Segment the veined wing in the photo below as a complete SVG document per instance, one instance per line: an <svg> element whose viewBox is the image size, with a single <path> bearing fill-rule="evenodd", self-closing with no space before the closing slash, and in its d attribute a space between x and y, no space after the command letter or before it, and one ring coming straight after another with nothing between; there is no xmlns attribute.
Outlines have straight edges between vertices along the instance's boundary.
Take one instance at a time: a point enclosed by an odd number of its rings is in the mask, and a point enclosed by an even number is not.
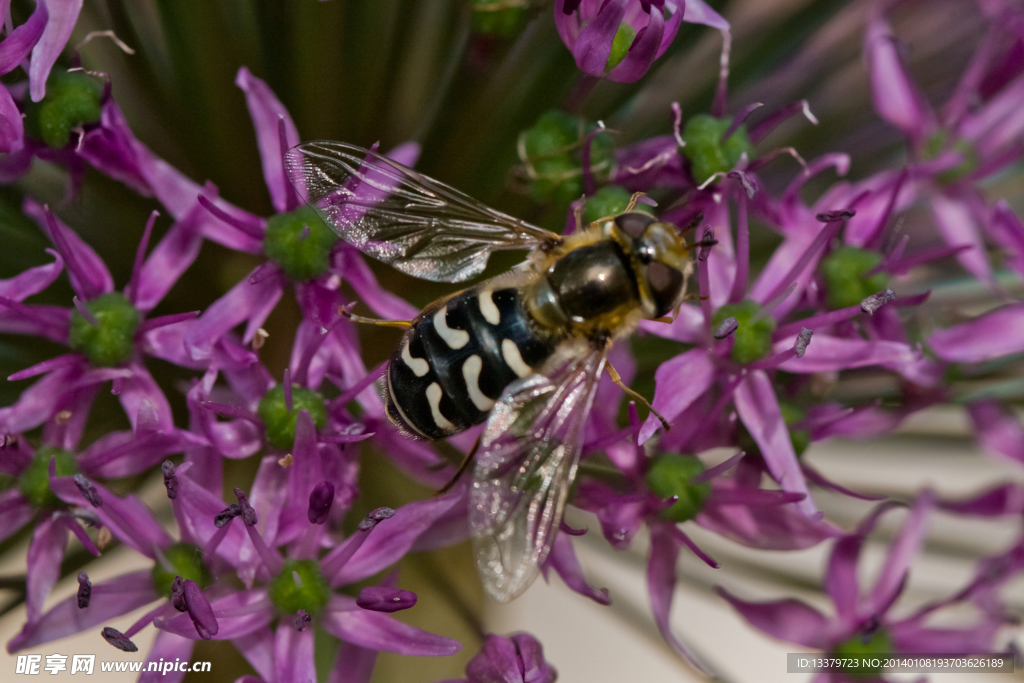
<svg viewBox="0 0 1024 683"><path fill-rule="evenodd" d="M505 602L515 598L531 584L548 554L561 522L570 486L575 476L588 417L607 353L603 349L568 363L551 377L533 374L510 385L491 412L477 454L470 499L469 520L478 568L486 591L498 601Z"/></svg>
<svg viewBox="0 0 1024 683"><path fill-rule="evenodd" d="M483 270L491 252L501 249L526 249L560 240L556 234L524 222L490 208L453 188L369 150L339 142L318 141L299 145L288 151L285 161L289 178L301 197L311 205L341 238L361 251L413 276L435 281L456 282L471 278Z"/></svg>

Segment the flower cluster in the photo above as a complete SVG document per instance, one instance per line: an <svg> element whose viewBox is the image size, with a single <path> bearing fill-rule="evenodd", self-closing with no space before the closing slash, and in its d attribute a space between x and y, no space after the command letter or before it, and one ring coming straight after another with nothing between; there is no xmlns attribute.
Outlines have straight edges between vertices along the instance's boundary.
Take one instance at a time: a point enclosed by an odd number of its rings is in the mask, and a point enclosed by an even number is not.
<svg viewBox="0 0 1024 683"><path fill-rule="evenodd" d="M985 1L978 11L985 34L942 105L935 105L907 67L887 2L872 2L860 30L874 112L904 140L885 167L845 180L857 155L833 149L806 162L798 148L771 146L781 128L827 126L804 99L759 111L760 102L729 102L732 27L703 0L556 0L552 14L535 15L525 3L475 3L456 59L444 72L492 70L491 96L523 61L542 21L553 26L578 67L568 100L518 112L517 120L536 122L502 144L534 214L568 230L638 207L687 237L694 279L669 317L640 322L632 345L619 339L608 357L625 383L654 387L646 419L608 375L599 380L570 503L595 518L609 547L625 552L638 536L649 538L646 578L652 618L668 644L701 671L710 671L669 624L683 548L713 568L721 566L686 533L691 524L751 550L797 550L832 544L822 583L834 616L794 599L752 603L719 586L719 596L752 625L773 637L838 655L898 652L998 652L1011 618L1000 591L1024 569L1024 539L981 563L963 590L902 615L897 605L933 514L1018 518L1024 509L1024 487L1010 483L958 500L927 488L904 500L852 490L823 475L804 454L832 438L871 439L890 433L909 415L942 403L963 404L983 450L1024 465L1024 427L1013 410L1021 380L1003 380L998 370L1024 352L1024 305L1013 298L1024 275L1024 225L994 186L1019 170L1024 153L1024 14L1013 2ZM19 188L18 211L48 243L46 262L0 279L0 332L13 343L56 351L41 362L23 363L8 379L33 382L0 411L0 510L11 515L0 539L29 535L24 582L25 624L7 646L10 653L89 630L124 652L138 651L132 637L151 626L158 633L146 661L189 659L196 640L229 641L257 673L244 681L316 681L321 630L340 642L328 680L369 681L379 652L443 658L461 652L457 639L408 624L393 613L424 608L400 583L399 566L408 555L467 542L470 475L452 482L476 432L437 445L411 440L389 421L377 387L385 366L372 367L350 311L359 302L387 320L414 320L419 308L377 282L378 272L300 199L287 174L287 150L305 140L285 103L294 99L242 66L233 73L252 124L268 202L227 201L212 182L197 183L138 139L145 127L121 111L117 76L83 69L80 50L101 33L131 52L111 31L92 33L68 51L83 3L41 0L17 27L8 11L0 54L0 179ZM691 101L662 108L662 134L627 142L612 127L580 115L592 94L638 82L675 54L686 23L719 30L724 42L707 111ZM161 208L151 211L126 270L107 257L75 212L98 176ZM474 622L480 648L464 668L467 682L553 682L557 674L532 634L493 635ZM72 535L94 557L116 542L152 565L96 584L81 570L77 594L45 609ZM573 545L578 532L562 522L539 570L604 606L614 597L588 583ZM926 307L939 269L978 282L982 298L999 306L958 316ZM366 462L383 454L394 468L388 474L445 492L388 506L361 489ZM869 592L858 580L858 559L880 519L900 508L910 509ZM234 279L194 310L174 309L211 259L227 262L217 277ZM428 135L382 148L387 159L411 168L442 146ZM821 491L876 504L853 525L826 517ZM38 189L39 168L66 172L68 195L59 205ZM951 605L976 610L971 625L953 629L933 625L932 615ZM372 208L388 191L366 183L349 188L352 202ZM134 491L147 479L162 480L166 498L151 508ZM97 433L105 403L120 404L113 429ZM123 632L110 622L143 608L145 613ZM277 324L285 341L269 354L267 328ZM443 109L440 98L423 117L429 124ZM857 382L886 389L856 393ZM850 681L842 670L821 680Z"/></svg>

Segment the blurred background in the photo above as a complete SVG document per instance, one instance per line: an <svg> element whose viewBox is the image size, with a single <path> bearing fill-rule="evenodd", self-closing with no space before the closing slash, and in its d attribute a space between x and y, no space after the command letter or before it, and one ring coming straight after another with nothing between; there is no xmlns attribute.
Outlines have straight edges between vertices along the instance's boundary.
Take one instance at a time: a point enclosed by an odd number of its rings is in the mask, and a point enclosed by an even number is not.
<svg viewBox="0 0 1024 683"><path fill-rule="evenodd" d="M671 102L680 102L684 117L710 109L723 39L715 29L685 23L668 51L638 83L586 81L555 31L551 2L531 2L496 13L480 11L473 0L87 0L69 46L91 31L110 29L136 53L128 56L108 40L92 40L80 51L84 67L109 74L114 94L137 138L196 181L212 180L226 200L259 216L273 214L244 97L233 81L242 65L267 82L293 116L303 140L332 139L387 149L410 139L423 145L418 169L502 210L556 230L565 224L567 204L530 197L517 172L517 137L555 107L608 127L616 148L672 130ZM401 586L417 592L420 604L400 618L462 641L463 652L449 659L418 659L382 654L374 681L430 681L458 677L480 644L475 624L503 633L525 629L537 635L563 680L689 681L692 671L663 644L649 614L644 577L646 541L639 537L629 552L615 554L599 536L595 520L580 516L570 523L593 529L576 545L591 583L610 588L614 604L604 609L567 590L557 579L535 585L522 599L500 608L482 596L468 544L404 559ZM728 114L756 100L769 112L805 97L821 125L794 116L758 145L760 151L793 145L806 160L833 150L852 154L851 180L900 163L906 154L901 135L875 115L862 57L863 28L870 3L860 0L735 0L709 2L733 25ZM731 682L802 681L810 676L784 673L787 647L753 632L710 589L722 584L753 600L792 596L820 603L820 578L827 547L794 553L751 551L689 526L695 540L723 565L716 572L684 554L673 620L675 629ZM1020 471L978 456L965 416L955 407L919 413L883 442L814 444L805 457L838 483L869 493L907 498L922 484L956 496L1021 476ZM158 204L89 168L79 195L67 200L68 175L58 166L39 161L17 185L0 188L0 279L47 261L45 236L19 209L25 192L48 204L105 259L119 288L127 281L146 217ZM900 3L890 15L910 71L932 102L944 102L985 29L976 4L962 0L922 0ZM905 609L953 591L968 578L974 558L1006 547L1019 531L1017 523L978 525L937 514L923 559L912 577ZM199 258L154 314L204 309L246 275L260 260L206 242ZM907 289L936 289L925 313L937 317L981 312L997 303L974 281L951 279L945 261L916 271ZM379 505L395 506L432 495L367 447L362 455L361 495L352 519ZM30 528L0 544L0 638L9 639L25 619L18 584ZM285 367L300 314L292 297L284 296L265 326L270 335L260 357L276 377ZM227 642L199 642L193 660L213 660L213 674L190 674L185 681L231 680L252 670ZM57 344L0 336L0 372L3 376L63 352ZM372 264L382 286L420 307L450 290ZM128 424L114 397L100 391L84 443ZM654 370L667 354L655 340L638 338L633 346L639 364L635 389L651 397ZM367 367L384 360L399 337L397 331L360 329ZM836 523L849 529L868 505L823 493L818 503ZM1018 172L994 177L986 189L1021 213L1024 190ZM66 555L62 581L47 605L72 594L86 553L76 543ZM159 516L173 524L158 475L122 482L123 489L142 487ZM793 158L782 156L758 174L770 189L778 191L800 170ZM93 581L131 569L133 555L114 551L93 565ZM903 216L905 232L935 237L926 207L914 207ZM258 458L226 462L226 487L253 479ZM153 359L147 365L164 387L182 386L189 373ZM90 634L27 652L95 652L95 638ZM779 237L753 226L752 261L763 264ZM894 513L876 536L866 561L875 564L902 517ZM844 390L869 399L885 391L884 381L868 376ZM63 278L34 301L66 305L73 293ZM0 405L10 405L31 381L0 383ZM187 422L184 393L167 392L180 424ZM15 25L35 9L32 0L11 1ZM804 190L808 203L834 178L828 176ZM997 369L998 379L1020 375L1019 362ZM489 272L500 272L516 260L493 258ZM316 645L329 667L335 642ZM157 220L154 241L171 225L169 216ZM1024 594L1010 590L1014 608L1024 609ZM966 676L945 675L933 680L966 681ZM128 615L113 626L129 625L138 615Z"/></svg>

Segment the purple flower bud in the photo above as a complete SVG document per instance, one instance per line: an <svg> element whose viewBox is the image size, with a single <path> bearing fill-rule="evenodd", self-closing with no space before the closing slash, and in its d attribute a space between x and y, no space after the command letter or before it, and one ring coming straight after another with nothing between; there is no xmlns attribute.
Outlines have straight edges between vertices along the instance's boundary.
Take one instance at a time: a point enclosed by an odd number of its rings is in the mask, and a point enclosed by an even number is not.
<svg viewBox="0 0 1024 683"><path fill-rule="evenodd" d="M165 487L166 487L168 498L172 500L176 499L178 490L178 482L175 471L175 467L171 461L167 460L162 463L161 468L163 474Z"/></svg>
<svg viewBox="0 0 1024 683"><path fill-rule="evenodd" d="M320 525L324 524L332 506L335 493L335 487L329 481L323 481L315 486L309 496L308 518L310 523Z"/></svg>
<svg viewBox="0 0 1024 683"><path fill-rule="evenodd" d="M380 521L391 518L396 513L393 509L386 507L382 507L376 509L367 515L367 517L359 523L359 530L367 532L373 529Z"/></svg>
<svg viewBox="0 0 1024 683"><path fill-rule="evenodd" d="M102 637L111 645L120 650L127 652L137 652L138 648L129 638L119 631L111 627L104 627L101 633Z"/></svg>
<svg viewBox="0 0 1024 683"><path fill-rule="evenodd" d="M498 681L505 683L553 683L557 678L557 672L544 660L542 645L534 638L525 632L506 637L488 635L480 651L469 663L466 668L468 683L490 683Z"/></svg>
<svg viewBox="0 0 1024 683"><path fill-rule="evenodd" d="M102 499L99 493L92 483L87 480L82 474L75 474L73 478L74 482L87 501L94 507L98 508L102 506Z"/></svg>
<svg viewBox="0 0 1024 683"><path fill-rule="evenodd" d="M863 312L873 315L879 308L897 298L893 289L888 288L883 291L872 295L862 300L860 305Z"/></svg>
<svg viewBox="0 0 1024 683"><path fill-rule="evenodd" d="M309 626L311 622L311 616L305 609L299 609L293 622L293 626L295 630L301 632Z"/></svg>
<svg viewBox="0 0 1024 683"><path fill-rule="evenodd" d="M414 592L383 586L370 586L362 588L357 599L357 605L364 609L379 612L394 612L410 608L416 604L417 596Z"/></svg>
<svg viewBox="0 0 1024 683"><path fill-rule="evenodd" d="M200 637L204 639L210 639L219 632L219 625L209 602L196 582L191 580L185 580L183 592L187 610Z"/></svg>
<svg viewBox="0 0 1024 683"><path fill-rule="evenodd" d="M738 329L738 320L734 317L728 317L715 329L714 338L720 340L726 338Z"/></svg>
<svg viewBox="0 0 1024 683"><path fill-rule="evenodd" d="M222 528L234 518L242 514L242 508L237 504L231 504L230 506L216 515L214 519L214 523L217 528Z"/></svg>
<svg viewBox="0 0 1024 683"><path fill-rule="evenodd" d="M839 222L852 217L857 213L853 210L834 210L817 214L816 215L816 219L821 222L826 223Z"/></svg>
<svg viewBox="0 0 1024 683"><path fill-rule="evenodd" d="M77 596L77 605L79 609L84 609L88 607L90 603L92 585L86 572L80 572L77 577L79 585Z"/></svg>
<svg viewBox="0 0 1024 683"><path fill-rule="evenodd" d="M250 527L256 526L257 518L254 508L248 502L246 494L240 488L234 488L234 492L238 500L238 505L245 524Z"/></svg>
<svg viewBox="0 0 1024 683"><path fill-rule="evenodd" d="M173 605L177 611L182 612L187 611L187 607L184 594L184 581L180 575L176 575L171 588L171 600Z"/></svg>
<svg viewBox="0 0 1024 683"><path fill-rule="evenodd" d="M804 355L807 347L811 340L813 333L813 331L803 327L796 340L794 348L797 358L802 358Z"/></svg>

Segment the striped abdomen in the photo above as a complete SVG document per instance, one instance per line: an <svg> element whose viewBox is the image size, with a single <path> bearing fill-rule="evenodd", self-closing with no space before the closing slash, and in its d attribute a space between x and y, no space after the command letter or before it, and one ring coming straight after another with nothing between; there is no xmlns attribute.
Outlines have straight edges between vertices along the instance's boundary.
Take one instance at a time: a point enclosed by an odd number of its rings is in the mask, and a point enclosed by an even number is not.
<svg viewBox="0 0 1024 683"><path fill-rule="evenodd" d="M489 289L483 286L469 289L429 307L416 319L390 360L387 372L387 410L391 419L414 434L431 439L442 438L462 431L483 421L507 385L517 378L531 375L553 352L559 339L540 335L534 329L523 306L518 288Z"/></svg>

